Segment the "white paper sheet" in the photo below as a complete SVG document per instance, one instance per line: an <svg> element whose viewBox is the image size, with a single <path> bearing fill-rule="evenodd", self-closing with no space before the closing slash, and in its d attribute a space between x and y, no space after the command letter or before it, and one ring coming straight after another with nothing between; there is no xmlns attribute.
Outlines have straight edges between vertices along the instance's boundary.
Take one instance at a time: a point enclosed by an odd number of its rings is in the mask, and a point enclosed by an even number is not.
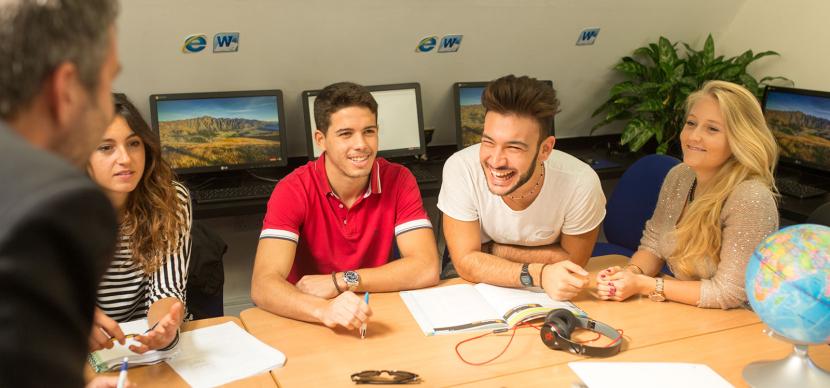
<svg viewBox="0 0 830 388"><path fill-rule="evenodd" d="M284 365L286 358L283 353L263 343L232 322L225 323L182 333L178 346L179 352L178 356L166 362L189 384L195 387L208 387L221 385L240 379L259 374Z"/></svg>
<svg viewBox="0 0 830 388"><path fill-rule="evenodd" d="M705 364L681 363L633 362L569 362L569 366L589 388L624 388L628 387L645 388L662 388L666 387L681 388L696 388L705 387L709 388L734 387Z"/></svg>

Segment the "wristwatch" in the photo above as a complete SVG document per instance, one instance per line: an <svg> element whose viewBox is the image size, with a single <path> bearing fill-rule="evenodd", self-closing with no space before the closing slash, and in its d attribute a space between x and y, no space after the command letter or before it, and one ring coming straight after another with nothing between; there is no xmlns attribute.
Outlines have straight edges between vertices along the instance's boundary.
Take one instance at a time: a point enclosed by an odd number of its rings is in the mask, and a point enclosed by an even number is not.
<svg viewBox="0 0 830 388"><path fill-rule="evenodd" d="M526 263L522 265L521 270L520 276L519 278L522 285L522 286L527 287L532 287L533 285L533 279L529 272L529 265L530 264Z"/></svg>
<svg viewBox="0 0 830 388"><path fill-rule="evenodd" d="M343 274L343 279L347 286L348 291L355 292L358 287L360 283L360 275L355 271L345 271Z"/></svg>
<svg viewBox="0 0 830 388"><path fill-rule="evenodd" d="M664 293L664 279L660 277L655 278L656 283L655 290L649 294L649 300L656 302L662 302L666 300Z"/></svg>

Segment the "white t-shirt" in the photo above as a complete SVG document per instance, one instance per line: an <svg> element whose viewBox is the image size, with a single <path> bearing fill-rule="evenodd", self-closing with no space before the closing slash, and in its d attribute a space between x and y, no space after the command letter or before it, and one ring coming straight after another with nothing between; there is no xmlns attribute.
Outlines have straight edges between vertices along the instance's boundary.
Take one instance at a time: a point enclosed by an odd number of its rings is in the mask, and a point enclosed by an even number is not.
<svg viewBox="0 0 830 388"><path fill-rule="evenodd" d="M438 207L444 214L461 221L481 221L481 242L495 241L496 243L526 246L537 246L548 245L558 242L561 234L576 235L591 231L601 223L606 213L605 206L606 202L598 176L591 167L570 155L555 149L545 163L545 180L540 193L529 207L520 211L515 211L505 204L502 197L490 193L479 159L480 143L466 148L453 154L444 164L442 185L438 199Z"/></svg>

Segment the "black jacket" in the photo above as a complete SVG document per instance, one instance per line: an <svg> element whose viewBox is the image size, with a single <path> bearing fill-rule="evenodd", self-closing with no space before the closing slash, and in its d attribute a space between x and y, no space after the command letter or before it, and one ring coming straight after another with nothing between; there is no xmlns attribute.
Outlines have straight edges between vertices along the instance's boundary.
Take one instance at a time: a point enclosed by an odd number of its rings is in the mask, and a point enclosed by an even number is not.
<svg viewBox="0 0 830 388"><path fill-rule="evenodd" d="M97 286L112 257L117 229L115 214L110 201L82 172L59 157L36 149L0 122L0 387L56 386L78 387L83 385L83 368L87 352Z"/></svg>

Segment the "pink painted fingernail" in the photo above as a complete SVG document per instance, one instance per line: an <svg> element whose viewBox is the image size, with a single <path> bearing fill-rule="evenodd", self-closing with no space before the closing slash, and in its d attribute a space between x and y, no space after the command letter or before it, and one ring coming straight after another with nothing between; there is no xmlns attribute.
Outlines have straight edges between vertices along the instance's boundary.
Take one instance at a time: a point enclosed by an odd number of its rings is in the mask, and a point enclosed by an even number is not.
<svg viewBox="0 0 830 388"><path fill-rule="evenodd" d="M607 275L601 274L601 278L605 278L606 276Z"/></svg>
<svg viewBox="0 0 830 388"><path fill-rule="evenodd" d="M613 286L613 282L608 281L610 282L606 283L610 286Z"/></svg>

